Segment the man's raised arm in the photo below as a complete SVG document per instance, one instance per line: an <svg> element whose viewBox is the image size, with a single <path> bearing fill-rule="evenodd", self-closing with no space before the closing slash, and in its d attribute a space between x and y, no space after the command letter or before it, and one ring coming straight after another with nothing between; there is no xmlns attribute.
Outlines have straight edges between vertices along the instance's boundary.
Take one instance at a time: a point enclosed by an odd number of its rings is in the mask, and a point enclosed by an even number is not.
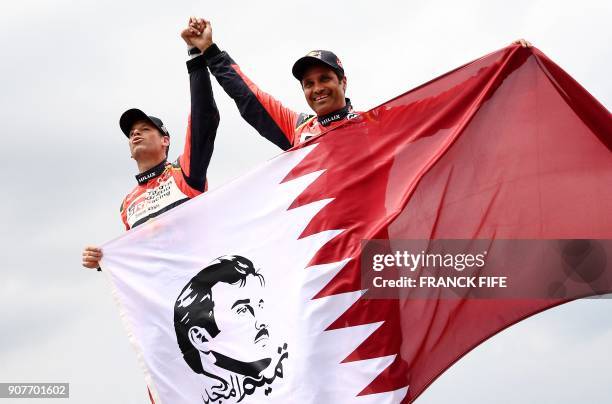
<svg viewBox="0 0 612 404"><path fill-rule="evenodd" d="M189 73L191 98L191 111L188 124L184 150L178 160L188 186L203 192L206 188L206 174L212 156L216 134L220 119L219 114L213 95L210 78L203 56L197 56L187 62L187 68ZM193 41L202 36L193 28L188 26L180 33L183 39L191 49L198 46ZM196 20L192 17L189 22Z"/></svg>
<svg viewBox="0 0 612 404"><path fill-rule="evenodd" d="M264 137L282 149L287 151L294 143L294 133L299 120L304 120L306 115L295 112L285 107L278 101L268 94L262 91L248 78L242 72L240 68L225 51L221 51L212 41L212 28L209 21L199 19L190 25L197 30L201 29L202 37L197 40L197 46L202 50L204 58L210 70L224 90L235 102L242 117Z"/></svg>

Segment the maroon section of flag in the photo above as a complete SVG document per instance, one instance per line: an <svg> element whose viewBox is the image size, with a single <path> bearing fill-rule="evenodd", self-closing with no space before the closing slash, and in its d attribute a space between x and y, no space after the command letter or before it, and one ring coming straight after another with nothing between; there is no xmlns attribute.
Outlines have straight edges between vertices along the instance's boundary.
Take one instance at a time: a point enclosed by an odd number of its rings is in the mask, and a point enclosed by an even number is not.
<svg viewBox="0 0 612 404"><path fill-rule="evenodd" d="M538 50L511 46L474 61L378 107L332 131L305 143L319 145L287 176L286 181L314 171L327 170L293 202L292 208L323 199L333 198L306 227L301 237L332 229L345 229L312 257L311 266L353 258L314 298L360 290L360 259L362 239L612 239L612 123L609 112L567 74ZM497 300L367 299L367 294L328 327L332 329L384 321L383 325L344 360L348 362L396 354L396 360L360 393L371 394L410 386L404 402L412 401L445 370L474 347L501 330L533 314L580 296L569 290L565 299ZM593 294L612 290L595 290Z"/></svg>

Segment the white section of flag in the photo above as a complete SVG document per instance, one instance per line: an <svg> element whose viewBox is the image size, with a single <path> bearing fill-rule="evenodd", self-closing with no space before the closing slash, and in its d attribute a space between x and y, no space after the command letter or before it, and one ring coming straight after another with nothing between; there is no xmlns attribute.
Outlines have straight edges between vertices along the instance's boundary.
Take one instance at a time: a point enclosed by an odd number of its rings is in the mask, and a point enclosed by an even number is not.
<svg viewBox="0 0 612 404"><path fill-rule="evenodd" d="M339 229L323 232L297 240L309 221L331 200L322 200L287 211L294 199L324 171L312 173L281 184L282 179L309 153L316 152L316 145L280 155L249 174L219 189L202 195L104 245L103 270L108 274L130 339L136 350L157 404L175 404L219 401L210 398L211 378L194 372L186 363L178 346L174 325L174 305L181 291L196 274L218 257L235 255L248 258L265 279L263 291L270 352L286 345L287 358L282 361L282 378L271 367L264 371L268 381L247 395L240 386L241 374L228 381L235 389L231 398L222 399L224 403L237 402L242 393L242 403L383 403L400 402L407 390L366 396L356 395L393 361L393 356L342 364L343 360L382 323L377 323L329 331L324 330L361 296L360 291L317 299L312 299L347 262L305 267L322 245L343 231ZM251 348L226 341L216 347L229 350L225 355L238 357ZM219 302L215 302L214 316L223 324L222 317L238 314L221 311ZM245 329L244 340L252 341L257 329ZM203 367L211 356L203 355ZM214 285L212 295L217 296Z"/></svg>

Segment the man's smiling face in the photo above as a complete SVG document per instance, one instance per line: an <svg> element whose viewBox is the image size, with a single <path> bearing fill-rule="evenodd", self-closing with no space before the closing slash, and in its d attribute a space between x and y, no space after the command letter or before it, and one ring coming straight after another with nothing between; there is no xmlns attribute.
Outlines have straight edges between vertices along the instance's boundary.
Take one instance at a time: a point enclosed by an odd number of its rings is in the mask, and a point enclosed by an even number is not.
<svg viewBox="0 0 612 404"><path fill-rule="evenodd" d="M303 91L308 104L318 116L325 115L342 108L346 105L345 97L346 83L346 76L339 80L333 69L320 65L314 65L305 71L301 81Z"/></svg>

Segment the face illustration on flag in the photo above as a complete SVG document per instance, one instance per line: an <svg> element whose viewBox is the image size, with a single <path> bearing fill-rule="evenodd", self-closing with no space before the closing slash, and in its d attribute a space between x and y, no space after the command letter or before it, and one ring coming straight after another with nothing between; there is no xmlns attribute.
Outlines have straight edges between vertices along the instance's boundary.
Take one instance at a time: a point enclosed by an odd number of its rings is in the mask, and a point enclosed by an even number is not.
<svg viewBox="0 0 612 404"><path fill-rule="evenodd" d="M286 344L276 350L269 332L269 325L265 311L265 279L261 273L257 271L250 260L239 256L222 256L199 272L183 289L175 304L174 321L177 340L185 361L193 371L203 376L203 383L206 387L205 394L209 402L239 402L247 395L253 394L257 387L271 385L277 376L283 378L283 360L287 358Z"/></svg>
<svg viewBox="0 0 612 404"><path fill-rule="evenodd" d="M612 239L612 125L609 112L539 50L510 46L459 68L361 115L276 157L239 179L191 200L104 245L103 271L108 277L126 329L156 404L229 403L371 404L412 403L443 371L479 344L509 326L538 312L581 297L612 292L611 246L601 240ZM492 271L492 263L515 263L504 268L517 291L535 290L536 295L491 295L479 300L466 294L417 296L406 289L394 289L391 295L380 295L362 281L363 247L366 240L384 240L382 255L391 255L402 240L425 242L415 253L424 257L438 240L478 241L487 252L483 272ZM552 241L544 258L529 240Z"/></svg>

